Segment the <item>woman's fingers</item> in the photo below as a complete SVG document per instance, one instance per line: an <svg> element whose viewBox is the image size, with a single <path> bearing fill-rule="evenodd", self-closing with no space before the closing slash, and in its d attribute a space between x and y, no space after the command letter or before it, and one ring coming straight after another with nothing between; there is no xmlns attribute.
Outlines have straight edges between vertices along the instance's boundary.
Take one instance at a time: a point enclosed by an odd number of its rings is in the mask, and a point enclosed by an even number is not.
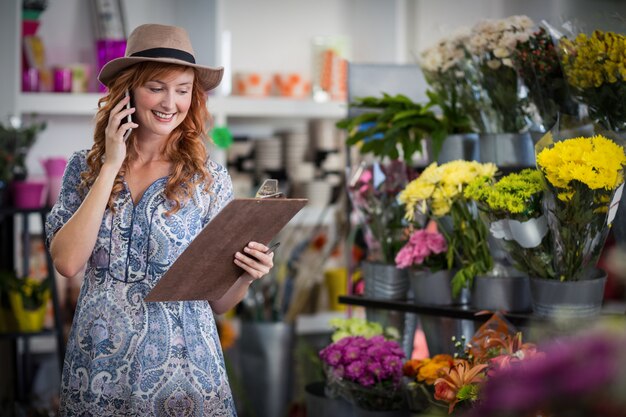
<svg viewBox="0 0 626 417"><path fill-rule="evenodd" d="M115 136L121 139L128 129L138 127L134 122L124 121L127 117L135 112L135 107L125 108L130 100L130 97L125 97L111 110L107 127L107 135Z"/></svg>
<svg viewBox="0 0 626 417"><path fill-rule="evenodd" d="M236 252L234 262L248 273L253 279L258 279L267 274L273 266L273 261L274 253L267 253L268 249L266 246L255 242L250 242L243 250L244 253L240 252Z"/></svg>

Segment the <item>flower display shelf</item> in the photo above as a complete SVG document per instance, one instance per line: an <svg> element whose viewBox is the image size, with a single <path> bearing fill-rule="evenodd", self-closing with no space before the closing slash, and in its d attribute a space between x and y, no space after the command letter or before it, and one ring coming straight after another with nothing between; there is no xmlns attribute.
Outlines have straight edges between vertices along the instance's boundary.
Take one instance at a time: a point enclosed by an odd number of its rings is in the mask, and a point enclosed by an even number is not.
<svg viewBox="0 0 626 417"><path fill-rule="evenodd" d="M479 322L486 322L491 316L491 314L476 314L482 311L475 309L468 305L439 306L422 304L417 303L413 300L389 300L367 297L356 295L343 295L338 298L339 304L367 307L386 310L400 311L432 316L471 320ZM503 313L507 320L516 326L523 326L532 322L543 323L551 322L552 318L544 317L529 312L527 313ZM613 308L609 305L604 307L600 313L603 316L624 316L624 304L620 303L618 308Z"/></svg>
<svg viewBox="0 0 626 417"><path fill-rule="evenodd" d="M469 305L446 306L439 306L420 304L415 303L413 300L386 300L366 297L355 295L345 295L339 297L339 303L343 304L375 308L380 309L401 311L427 315L457 319L465 319L483 322L488 320L491 314L484 314L476 315L480 310L472 309ZM526 324L530 321L547 321L548 319L536 316L531 313L505 313L505 317L513 324L517 326L521 326Z"/></svg>

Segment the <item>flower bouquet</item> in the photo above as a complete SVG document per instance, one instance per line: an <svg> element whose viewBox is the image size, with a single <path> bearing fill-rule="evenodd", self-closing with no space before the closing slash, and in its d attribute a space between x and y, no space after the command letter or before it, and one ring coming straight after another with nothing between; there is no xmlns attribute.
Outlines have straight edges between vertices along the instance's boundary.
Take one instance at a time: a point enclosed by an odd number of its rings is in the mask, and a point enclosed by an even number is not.
<svg viewBox="0 0 626 417"><path fill-rule="evenodd" d="M521 334L497 312L475 332L470 344L466 344L464 338L452 340L456 351L455 356L437 355L430 359L420 360L409 360L404 364L403 371L406 376L413 379L408 386L410 397L417 400L414 407L441 406L445 405L450 413L459 408L467 409L480 402L482 387L492 374L502 369L516 368L522 362L542 355L534 344L523 343ZM413 407L411 411L422 411Z"/></svg>
<svg viewBox="0 0 626 417"><path fill-rule="evenodd" d="M427 167L418 178L409 183L399 196L399 200L404 204L407 219L412 220L417 215L425 215L437 221L441 232L446 238L448 245L446 257L447 269L460 268L452 280L452 291L454 296L458 295L463 287L471 288L473 278L477 275L489 272L493 265L487 242L487 229L476 214L472 202L464 196L464 188L478 177L492 178L498 169L491 163L482 164L474 161L457 160L440 165L434 163Z"/></svg>
<svg viewBox="0 0 626 417"><path fill-rule="evenodd" d="M565 77L555 42L547 31L542 27L529 36L526 41L518 42L512 56L513 64L524 83L528 88L529 99L536 108L540 118L541 130L545 131L556 123L558 118L568 115L572 118L578 118L578 104L574 101Z"/></svg>
<svg viewBox="0 0 626 417"><path fill-rule="evenodd" d="M469 31L461 29L457 33L442 39L435 45L425 50L421 53L420 65L430 89L427 93L432 103L440 107L442 111L442 121L449 134L459 134L472 132L478 128L472 126L472 121L480 120L479 111L473 90L472 79L467 77L468 72L466 68L469 57L464 46L469 38Z"/></svg>
<svg viewBox="0 0 626 417"><path fill-rule="evenodd" d="M623 98L626 94L626 36L612 32L605 32L596 30L589 37L585 34L580 34L573 40L562 38L560 43L561 47L563 67L568 81L573 88L578 99L588 106L589 115L607 129L615 131L626 131L626 103Z"/></svg>
<svg viewBox="0 0 626 417"><path fill-rule="evenodd" d="M336 342L346 337L353 336L361 336L366 338L370 338L376 336L381 335L388 339L398 340L400 336L396 328L390 327L384 328L380 323L364 320L366 319L356 318L336 318L329 320L329 324L335 330L331 336L331 341Z"/></svg>
<svg viewBox="0 0 626 417"><path fill-rule="evenodd" d="M610 323L603 323L591 329L586 328L576 334L563 336L542 345L543 354L532 357L524 357L524 361L511 367L501 369L490 374L481 390L479 402L465 416L470 417L522 417L543 415L552 416L623 416L626 405L626 357L623 347L626 340L623 320L617 321L612 318Z"/></svg>
<svg viewBox="0 0 626 417"><path fill-rule="evenodd" d="M365 227L365 240L369 251L368 260L391 264L405 239L404 234L405 225L403 221L404 215L404 210L402 206L397 200L397 195L408 183L411 173L410 169L400 160L394 160L385 164L377 163L370 165L363 163L357 168L349 183L348 191L352 204L360 218L360 223Z"/></svg>
<svg viewBox="0 0 626 417"><path fill-rule="evenodd" d="M532 33L533 21L526 16L513 16L503 19L481 21L474 26L468 42L468 49L473 57L477 70L481 90L478 95L482 100L481 119L475 124L483 127L482 133L518 133L528 125L528 117L526 109L527 103L520 91L522 84L514 66L513 59L518 42L526 42Z"/></svg>
<svg viewBox="0 0 626 417"><path fill-rule="evenodd" d="M398 342L386 340L381 334L370 338L359 336L351 336L345 337L331 344L322 350L320 354L327 380L326 389L328 395L334 398L340 396L360 408L368 410L398 410L404 408L404 398L402 388L402 370L404 354Z"/></svg>
<svg viewBox="0 0 626 417"><path fill-rule="evenodd" d="M518 173L512 173L497 180L484 177L478 178L466 187L464 193L466 198L474 200L477 204L481 217L488 227L492 237L498 242L512 260L513 266L531 276L546 278L554 278L555 273L552 266L551 243L547 225L547 218L543 215L542 204L544 185L541 172L535 169L525 169Z"/></svg>
<svg viewBox="0 0 626 417"><path fill-rule="evenodd" d="M537 145L537 165L544 178L546 188L543 206L553 244L553 266L555 273L554 278L563 281L575 281L587 278L591 268L595 267L617 209L618 203L622 193L624 180L623 171L626 161L626 156L623 146L603 136L571 138L554 143L552 133L548 132Z"/></svg>

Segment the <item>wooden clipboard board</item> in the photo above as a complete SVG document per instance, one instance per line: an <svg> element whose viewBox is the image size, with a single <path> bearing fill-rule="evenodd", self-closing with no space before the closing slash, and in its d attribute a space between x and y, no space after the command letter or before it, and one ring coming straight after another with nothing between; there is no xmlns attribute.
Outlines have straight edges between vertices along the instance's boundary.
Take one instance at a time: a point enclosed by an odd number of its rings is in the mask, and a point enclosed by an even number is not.
<svg viewBox="0 0 626 417"><path fill-rule="evenodd" d="M241 275L245 271L233 263L235 253L242 250L251 240L267 245L280 231L307 203L308 199L266 198L233 199L212 219L176 260L169 269L145 298L144 301L151 302L161 301L216 300L222 297Z"/></svg>

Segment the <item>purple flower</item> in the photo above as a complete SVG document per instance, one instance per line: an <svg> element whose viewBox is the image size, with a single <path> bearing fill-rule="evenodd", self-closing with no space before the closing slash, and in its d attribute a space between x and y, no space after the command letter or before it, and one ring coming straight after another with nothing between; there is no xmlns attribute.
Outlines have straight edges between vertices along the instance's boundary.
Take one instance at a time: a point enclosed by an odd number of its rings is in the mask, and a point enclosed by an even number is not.
<svg viewBox="0 0 626 417"><path fill-rule="evenodd" d="M366 365L363 361L358 360L353 362L346 366L345 371L345 377L351 380L357 380L365 375Z"/></svg>
<svg viewBox="0 0 626 417"><path fill-rule="evenodd" d="M365 387L370 387L374 385L375 383L375 381L373 377L369 374L366 374L364 375L355 382L357 382L361 385Z"/></svg>
<svg viewBox="0 0 626 417"><path fill-rule="evenodd" d="M604 335L595 334L581 338L571 338L555 341L543 348L545 355L518 362L518 366L496 371L487 381L481 391L481 401L469 415L479 417L498 416L505 413L510 416L530 415L540 409L549 413L564 407L579 409L591 399L595 398L601 402L607 389L620 373L616 366L620 361L621 344L625 341L608 338Z"/></svg>

